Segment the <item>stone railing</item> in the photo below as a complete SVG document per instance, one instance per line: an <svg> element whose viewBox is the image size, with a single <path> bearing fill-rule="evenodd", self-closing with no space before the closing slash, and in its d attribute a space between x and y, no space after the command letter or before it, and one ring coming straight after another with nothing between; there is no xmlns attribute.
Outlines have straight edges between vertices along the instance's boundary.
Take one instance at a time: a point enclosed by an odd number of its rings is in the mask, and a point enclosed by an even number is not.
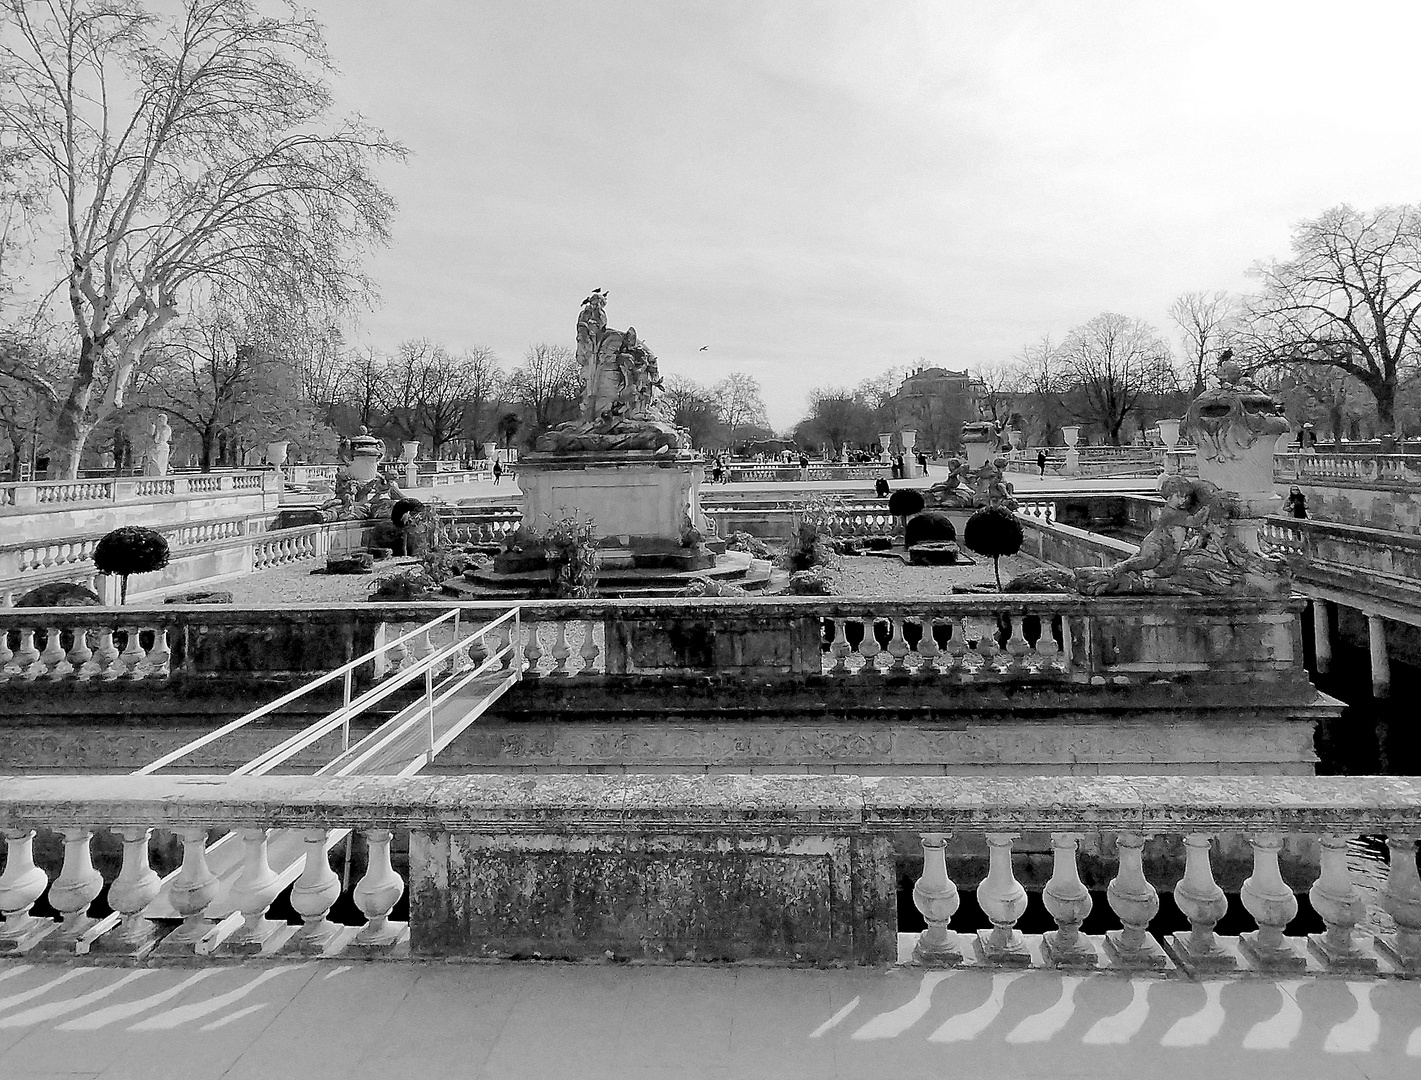
<svg viewBox="0 0 1421 1080"><path fill-rule="evenodd" d="M1276 516L1264 520L1259 538L1272 550L1298 559L1307 564L1331 568L1336 571L1390 579L1395 584L1415 587L1421 584L1421 536L1330 522Z"/></svg>
<svg viewBox="0 0 1421 1080"><path fill-rule="evenodd" d="M271 470L249 472L226 472L218 474L189 474L166 477L125 477L109 479L0 483L0 513L33 513L48 510L94 507L131 502L141 502L208 494L226 491L259 491L276 489L275 471Z"/></svg>
<svg viewBox="0 0 1421 1080"><path fill-rule="evenodd" d="M492 463L484 461L474 462L474 468L466 470L432 471L421 471L416 475L415 486L420 488L448 486L486 480L492 476Z"/></svg>
<svg viewBox="0 0 1421 1080"><path fill-rule="evenodd" d="M810 464L808 470L801 470L797 464L785 465L770 463L733 463L727 466L727 476L732 482L765 481L797 482L807 479L811 481L826 481L875 480L880 477L888 478L892 473L888 464L872 463L856 464L819 462Z"/></svg>
<svg viewBox="0 0 1421 1080"><path fill-rule="evenodd" d="M525 677L682 680L717 676L732 681L878 678L971 684L1062 683L1117 686L1138 683L1306 683L1296 617L1302 602L1200 597L1108 598L1024 594L951 597L918 601L884 598L719 599L544 601L521 604ZM170 606L152 609L9 609L0 612L0 680L45 686L94 678L87 661L105 632L129 631L140 642L162 637L167 643L162 665L133 665L178 681L273 677L339 666L333 642L364 650L396 628L418 625L455 606L470 617L507 611L507 604L371 604L361 606L251 609Z"/></svg>
<svg viewBox="0 0 1421 1080"><path fill-rule="evenodd" d="M522 521L522 510L516 506L508 505L494 505L477 507L441 508L440 517L446 528L451 541L460 544L496 544L518 529Z"/></svg>
<svg viewBox="0 0 1421 1080"><path fill-rule="evenodd" d="M360 535L369 522L336 522L266 532L264 519L242 518L157 528L169 543L171 556L168 568L156 575L137 575L130 581L130 602L141 601L148 595L233 577L251 571L307 559L322 558L331 552L333 539L339 549L359 546ZM0 547L0 607L9 607L24 593L40 585L61 582L79 583L104 596L107 579L96 570L91 557L99 537L91 536Z"/></svg>
<svg viewBox="0 0 1421 1080"><path fill-rule="evenodd" d="M926 928L910 941L913 959L924 966L1061 967L1125 974L1183 969L1212 978L1253 971L1286 976L1421 974L1421 885L1415 856L1421 825L1421 779L1394 777L1152 777L989 779L894 776L485 776L328 778L267 775L263 777L67 776L0 779L0 828L8 849L0 887L0 951L62 961L79 955L205 961L259 955L599 958L885 964L897 958L899 867L916 879L911 896ZM1390 928L1374 930L1349 854L1361 838L1384 837L1391 856L1378 899ZM353 923L332 917L349 886L331 867L330 850L354 837ZM1229 907L1225 886L1236 893L1254 928L1236 937L1215 932ZM1291 936L1303 891L1323 933ZM1054 931L1025 935L1016 927L1038 903ZM1184 916L1174 934L1159 925L1161 888ZM272 904L287 887L300 926L272 917ZM980 921L958 916L962 891L974 881ZM1110 913L1100 935L1081 931L1096 910L1101 889ZM1044 861L1051 868L1043 886L1026 871ZM31 913L42 899L57 919ZM391 850L409 852L400 874Z"/></svg>
<svg viewBox="0 0 1421 1080"><path fill-rule="evenodd" d="M1401 487L1410 488L1421 487L1421 454L1370 454L1318 452L1276 454L1274 460L1275 479L1280 483L1313 482L1333 486Z"/></svg>

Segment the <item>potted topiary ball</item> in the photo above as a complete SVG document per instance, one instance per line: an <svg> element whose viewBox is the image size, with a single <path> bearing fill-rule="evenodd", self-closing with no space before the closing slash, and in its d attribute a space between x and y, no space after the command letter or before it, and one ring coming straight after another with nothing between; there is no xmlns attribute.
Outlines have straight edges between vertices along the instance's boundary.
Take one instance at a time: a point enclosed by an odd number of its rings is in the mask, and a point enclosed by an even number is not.
<svg viewBox="0 0 1421 1080"><path fill-rule="evenodd" d="M93 558L96 569L105 574L118 574L121 578L121 604L126 603L128 577L133 574L154 572L167 566L169 561L169 549L167 541L160 533L148 528L135 526L115 529L101 538L94 549Z"/></svg>
<svg viewBox="0 0 1421 1080"><path fill-rule="evenodd" d="M998 590L1002 587L999 566L999 557L1012 555L1019 551L1024 540L1024 533L1021 525L1014 513L1002 506L989 506L975 512L968 520L964 528L963 539L967 547L978 554L992 557Z"/></svg>

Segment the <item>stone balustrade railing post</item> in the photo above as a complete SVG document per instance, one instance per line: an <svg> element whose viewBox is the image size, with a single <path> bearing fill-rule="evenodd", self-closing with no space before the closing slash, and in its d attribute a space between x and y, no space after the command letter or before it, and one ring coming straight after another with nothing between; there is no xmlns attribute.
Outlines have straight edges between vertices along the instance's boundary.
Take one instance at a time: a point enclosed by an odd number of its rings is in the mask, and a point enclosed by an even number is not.
<svg viewBox="0 0 1421 1080"><path fill-rule="evenodd" d="M390 921L390 913L404 894L405 883L393 869L390 858L390 849L393 833L387 829L365 829L363 833L367 843L367 870L354 890L353 899L367 919L367 923L352 939L351 943L358 947L376 950L387 950L397 944L408 931L407 924Z"/></svg>
<svg viewBox="0 0 1421 1080"><path fill-rule="evenodd" d="M1378 936L1380 945L1407 973L1421 974L1421 881L1416 862L1417 840L1414 835L1399 834L1388 837L1389 867L1382 898L1382 907L1394 921L1397 930L1392 934Z"/></svg>
<svg viewBox="0 0 1421 1080"><path fill-rule="evenodd" d="M1155 969L1168 967L1170 963L1162 948L1148 932L1148 925L1159 912L1158 892L1146 879L1143 869L1143 847L1147 837L1138 833L1122 832L1117 837L1118 873L1107 886L1107 900L1122 924L1123 929L1106 933L1106 949L1116 966L1132 969Z"/></svg>
<svg viewBox="0 0 1421 1080"><path fill-rule="evenodd" d="M1309 947L1335 971L1375 972L1378 967L1376 958L1358 941L1355 928L1365 913L1365 904L1347 865L1347 836L1328 834L1320 838L1321 850L1320 875L1308 893L1310 902L1327 927L1325 933L1308 935Z"/></svg>
<svg viewBox="0 0 1421 1080"><path fill-rule="evenodd" d="M103 879L92 863L91 850L92 829L80 827L63 829L64 857L60 874L51 884L47 901L62 916L58 931L45 937L35 948L42 950L74 953L79 942L95 921L88 916L90 906L103 890Z"/></svg>
<svg viewBox="0 0 1421 1080"><path fill-rule="evenodd" d="M978 954L987 963L1005 966L1024 966L1030 963L1030 955L1015 925L1025 912L1027 905L1027 896L1024 888L1014 876L1011 860L1012 842L1019 834L1009 833L987 833L986 838L989 849L989 872L976 891L977 903L993 924L992 931L979 931L977 937Z"/></svg>
<svg viewBox="0 0 1421 1080"><path fill-rule="evenodd" d="M928 967L955 967L963 961L957 934L949 930L950 919L960 905L958 890L947 874L945 855L947 835L928 833L921 836L924 859L923 872L912 893L915 906L928 926L920 935L913 951L913 961Z"/></svg>
<svg viewBox="0 0 1421 1080"><path fill-rule="evenodd" d="M1044 934L1042 946L1043 956L1047 963L1057 967L1096 967L1100 961L1097 950L1080 932L1081 925L1092 909L1093 901L1080 877L1077 853L1080 833L1052 833L1053 873L1043 891L1043 904L1058 926L1058 930Z"/></svg>
<svg viewBox="0 0 1421 1080"><path fill-rule="evenodd" d="M90 951L124 954L139 960L152 949L158 939L155 925L142 914L161 892L161 881L150 865L149 846L152 829L139 827L128 827L117 830L123 842L123 856L119 874L109 886L108 905L122 917L119 926L95 940Z"/></svg>
<svg viewBox="0 0 1421 1080"><path fill-rule="evenodd" d="M328 829L307 829L302 834L305 860L301 874L293 886L291 897L292 908L303 918L303 925L291 941L291 948L299 954L320 954L326 950L342 928L329 920L329 912L341 895L341 881L331 868L328 855Z"/></svg>
<svg viewBox="0 0 1421 1080"><path fill-rule="evenodd" d="M259 955L278 932L286 930L286 924L266 919L266 911L282 890L283 883L269 864L267 831L263 828L240 829L237 834L244 848L242 869L231 889L231 897L243 919L242 925L227 938L220 947L223 952L239 955Z"/></svg>
<svg viewBox="0 0 1421 1080"><path fill-rule="evenodd" d="M1210 834L1192 833L1184 837L1186 860L1184 874L1173 890L1176 904L1190 921L1191 929L1188 933L1176 933L1170 938L1176 949L1192 969L1199 971L1232 970L1238 966L1235 956L1222 945L1214 931L1215 926L1227 912L1227 897L1214 878L1210 861L1211 839Z"/></svg>
<svg viewBox="0 0 1421 1080"><path fill-rule="evenodd" d="M1278 860L1284 837L1273 833L1261 833L1250 838L1253 854L1253 871L1240 888L1240 898L1243 905L1258 925L1258 930L1241 935L1240 946L1251 962L1262 970L1273 971L1303 970L1306 966L1306 960L1285 936L1286 927L1298 914L1298 902L1291 888L1283 881Z"/></svg>
<svg viewBox="0 0 1421 1080"><path fill-rule="evenodd" d="M49 881L48 874L36 865L33 858L34 830L23 828L3 829L7 847L7 856L4 872L0 876L0 914L4 915L0 928L0 956L20 951L55 929L57 923L30 915L31 909L44 893Z"/></svg>
<svg viewBox="0 0 1421 1080"><path fill-rule="evenodd" d="M209 868L206 857L208 831L207 827L191 827L178 830L183 846L183 858L179 873L170 885L169 896L172 907L183 919L182 925L168 934L157 949L158 954L168 956L196 955L203 940L213 928L213 921L205 916L205 912L218 893L219 881Z"/></svg>

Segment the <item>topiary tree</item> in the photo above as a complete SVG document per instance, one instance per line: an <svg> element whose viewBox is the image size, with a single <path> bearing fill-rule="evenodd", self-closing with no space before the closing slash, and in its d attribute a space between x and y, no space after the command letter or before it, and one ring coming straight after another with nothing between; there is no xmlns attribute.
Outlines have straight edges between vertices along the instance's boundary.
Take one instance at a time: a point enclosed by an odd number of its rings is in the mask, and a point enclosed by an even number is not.
<svg viewBox="0 0 1421 1080"><path fill-rule="evenodd" d="M154 572L167 566L170 558L168 543L160 533L148 528L135 526L116 529L103 536L94 548L93 559L95 566L101 573L121 575L121 604L126 603L128 577L133 574Z"/></svg>
<svg viewBox="0 0 1421 1080"><path fill-rule="evenodd" d="M888 504L889 512L894 516L908 518L922 511L925 506L925 498L919 490L911 488L901 488L891 493Z"/></svg>
<svg viewBox="0 0 1421 1080"><path fill-rule="evenodd" d="M975 512L968 520L964 529L963 540L967 547L980 555L993 557L997 588L1002 589L999 566L999 557L1012 555L1019 551L1024 540L1024 530L1013 512L1001 506L989 506Z"/></svg>

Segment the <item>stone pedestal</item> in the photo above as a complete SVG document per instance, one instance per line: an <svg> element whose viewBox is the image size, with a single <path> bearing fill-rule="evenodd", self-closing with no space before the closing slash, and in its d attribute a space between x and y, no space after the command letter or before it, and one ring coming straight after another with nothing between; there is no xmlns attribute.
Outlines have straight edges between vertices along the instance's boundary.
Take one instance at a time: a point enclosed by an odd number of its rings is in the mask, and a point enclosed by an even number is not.
<svg viewBox="0 0 1421 1080"><path fill-rule="evenodd" d="M972 470L980 469L990 461L998 449L999 441L995 426L990 423L969 423L962 426L962 442L964 457L968 468Z"/></svg>
<svg viewBox="0 0 1421 1080"><path fill-rule="evenodd" d="M363 433L351 440L351 453L350 476L356 483L364 483L373 479L384 452L384 445L380 440Z"/></svg>
<svg viewBox="0 0 1421 1080"><path fill-rule="evenodd" d="M528 454L519 464L519 484L523 492L523 522L533 532L544 532L557 520L571 516L595 522L604 547L636 549L678 548L686 517L699 527L703 519L699 503L699 489L704 477L704 457L691 451L625 451L557 454L547 453Z"/></svg>
<svg viewBox="0 0 1421 1080"><path fill-rule="evenodd" d="M903 475L906 480L919 476L915 450L917 433L915 429L908 429L899 433L903 449L904 469Z"/></svg>

